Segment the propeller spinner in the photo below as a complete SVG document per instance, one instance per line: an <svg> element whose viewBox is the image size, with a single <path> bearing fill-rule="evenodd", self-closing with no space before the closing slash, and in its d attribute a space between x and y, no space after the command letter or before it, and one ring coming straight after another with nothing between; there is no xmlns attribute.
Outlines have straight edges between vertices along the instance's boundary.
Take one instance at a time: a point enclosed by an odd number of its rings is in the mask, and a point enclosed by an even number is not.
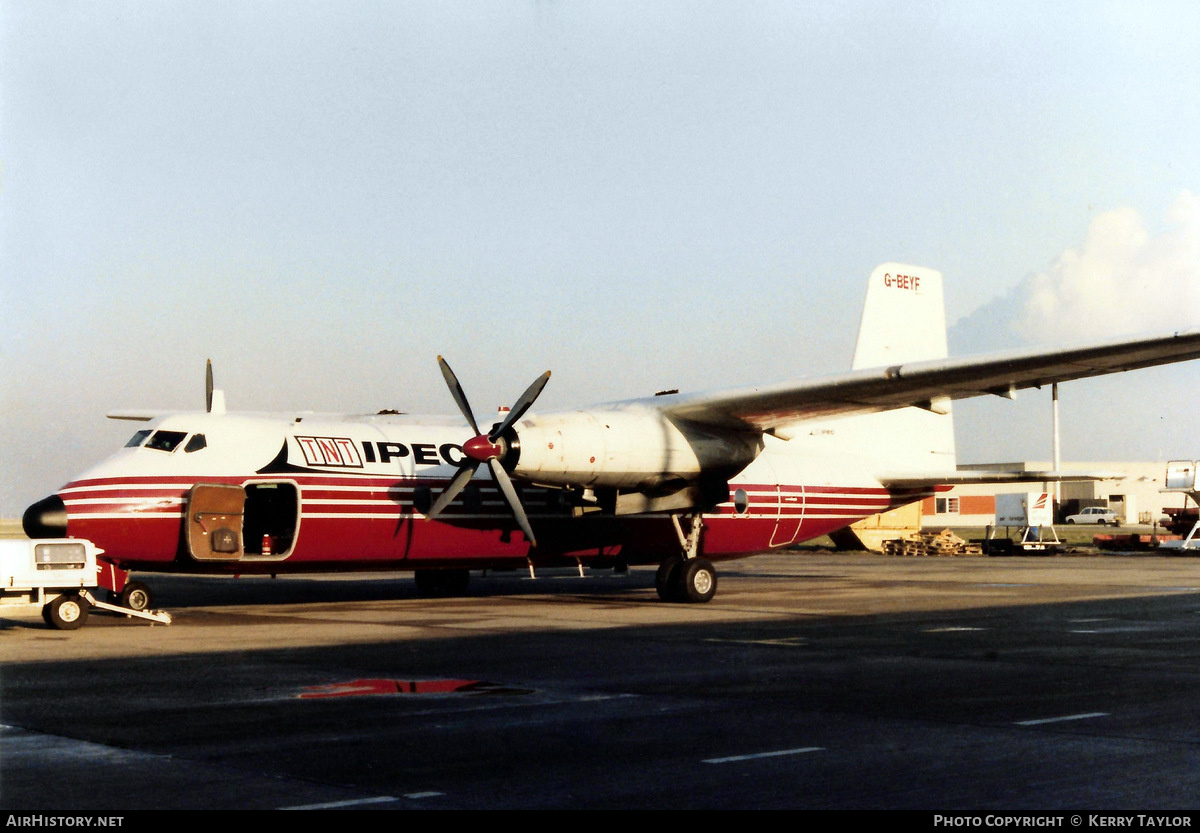
<svg viewBox="0 0 1200 833"><path fill-rule="evenodd" d="M486 435L481 432L458 379L444 358L439 355L438 362L453 398L475 435L463 445L463 452L467 460L426 514L427 519L436 518L459 494L482 464L486 463L516 520L531 545L536 546L536 540L528 519L511 480L500 461L508 447L502 438L505 432L523 416L540 394L550 378L550 371L545 372L531 384L513 406L506 418Z"/></svg>

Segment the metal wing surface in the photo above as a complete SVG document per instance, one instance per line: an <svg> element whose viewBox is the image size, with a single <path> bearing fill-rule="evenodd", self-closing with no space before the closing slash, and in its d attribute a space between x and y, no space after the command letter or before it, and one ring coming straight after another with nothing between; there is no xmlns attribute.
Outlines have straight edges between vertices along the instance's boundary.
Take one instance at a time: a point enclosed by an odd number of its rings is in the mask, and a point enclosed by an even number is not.
<svg viewBox="0 0 1200 833"><path fill-rule="evenodd" d="M647 401L674 418L725 429L777 432L781 427L801 421L876 412L913 406L940 412L939 400L968 398L988 394L1008 396L1021 389L1200 358L1200 328L1071 348L1026 351L907 363L776 385L687 395L674 395Z"/></svg>

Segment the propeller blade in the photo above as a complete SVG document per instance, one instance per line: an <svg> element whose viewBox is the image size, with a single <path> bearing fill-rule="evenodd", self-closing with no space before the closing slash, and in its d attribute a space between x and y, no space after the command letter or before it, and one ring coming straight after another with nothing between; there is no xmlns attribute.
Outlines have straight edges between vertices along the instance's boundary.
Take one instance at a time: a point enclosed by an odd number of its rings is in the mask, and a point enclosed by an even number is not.
<svg viewBox="0 0 1200 833"><path fill-rule="evenodd" d="M463 390L456 376L444 358L439 355L437 360L452 395L461 412L476 435L481 434Z"/></svg>
<svg viewBox="0 0 1200 833"><path fill-rule="evenodd" d="M505 498L519 526L532 546L536 547L537 543L528 519L518 497L515 489L507 473L496 458L490 458L487 462L494 478Z"/></svg>
<svg viewBox="0 0 1200 833"><path fill-rule="evenodd" d="M206 412L212 413L214 384L211 358L206 361L206 380L205 384L206 392Z"/></svg>
<svg viewBox="0 0 1200 833"><path fill-rule="evenodd" d="M426 514L426 519L431 520L437 517L453 500L462 490L470 480L477 470L480 464L476 461L471 461L460 469L439 497Z"/></svg>
<svg viewBox="0 0 1200 833"><path fill-rule="evenodd" d="M489 433L488 440L493 443L527 411L540 394L548 382L551 375L551 371L546 371L531 384L514 405L503 422Z"/></svg>

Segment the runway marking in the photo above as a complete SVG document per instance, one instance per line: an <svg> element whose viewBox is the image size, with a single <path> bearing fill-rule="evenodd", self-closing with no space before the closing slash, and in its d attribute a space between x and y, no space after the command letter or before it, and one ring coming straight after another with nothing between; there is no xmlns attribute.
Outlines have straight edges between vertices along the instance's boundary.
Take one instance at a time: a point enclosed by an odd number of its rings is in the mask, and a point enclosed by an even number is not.
<svg viewBox="0 0 1200 833"><path fill-rule="evenodd" d="M824 747L805 747L790 749L759 753L701 760L705 764L721 764L725 763L746 761L758 759L796 755L819 751L823 751Z"/></svg>
<svg viewBox="0 0 1200 833"><path fill-rule="evenodd" d="M1016 722L1015 725L1028 726L1040 725L1052 723L1088 719L1099 717L1108 716L1109 713L1099 712L1093 712L1049 718L1020 721Z"/></svg>
<svg viewBox="0 0 1200 833"><path fill-rule="evenodd" d="M301 805L277 808L281 810L319 810L336 809L367 804L385 803L397 801L394 797L386 796L377 796L368 798L319 803L307 805Z"/></svg>
<svg viewBox="0 0 1200 833"><path fill-rule="evenodd" d="M1106 628L1080 629L1071 629L1067 633L1080 634L1105 634L1118 633L1141 632L1148 630L1154 629L1155 625L1148 625L1138 626L1117 626Z"/></svg>
<svg viewBox="0 0 1200 833"><path fill-rule="evenodd" d="M947 627L931 628L926 629L922 632L929 633L941 633L964 632L971 632L988 630L988 628L967 626L945 626Z"/></svg>
<svg viewBox="0 0 1200 833"><path fill-rule="evenodd" d="M808 644L808 640L803 637L787 637L785 638L752 640L754 639L737 639L707 638L704 642L760 645L793 647L804 646Z"/></svg>

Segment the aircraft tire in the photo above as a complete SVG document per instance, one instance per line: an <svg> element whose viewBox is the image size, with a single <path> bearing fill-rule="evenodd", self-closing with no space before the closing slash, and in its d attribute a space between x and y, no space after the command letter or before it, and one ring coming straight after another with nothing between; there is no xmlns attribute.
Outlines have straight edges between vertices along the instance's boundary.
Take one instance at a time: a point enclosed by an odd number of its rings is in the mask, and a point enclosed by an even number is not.
<svg viewBox="0 0 1200 833"><path fill-rule="evenodd" d="M667 602L682 601L683 589L680 579L683 571L683 559L677 556L666 559L660 566L656 574L656 590L661 600Z"/></svg>
<svg viewBox="0 0 1200 833"><path fill-rule="evenodd" d="M86 622L89 610L89 604L79 596L63 594L46 605L46 616L51 626L61 630L74 630L83 626Z"/></svg>
<svg viewBox="0 0 1200 833"><path fill-rule="evenodd" d="M462 595L468 587L470 575L468 570L462 569L423 569L413 571L419 595L426 597L445 597Z"/></svg>
<svg viewBox="0 0 1200 833"><path fill-rule="evenodd" d="M444 594L448 596L459 596L465 593L469 584L470 578L470 572L465 569L440 570L442 574Z"/></svg>
<svg viewBox="0 0 1200 833"><path fill-rule="evenodd" d="M150 588L144 582L128 582L120 595L119 605L138 611L143 611L151 608L153 599Z"/></svg>
<svg viewBox="0 0 1200 833"><path fill-rule="evenodd" d="M694 558L687 562L681 574L683 595L685 600L692 603L704 603L712 599L715 594L717 586L717 574L711 563L702 558Z"/></svg>

